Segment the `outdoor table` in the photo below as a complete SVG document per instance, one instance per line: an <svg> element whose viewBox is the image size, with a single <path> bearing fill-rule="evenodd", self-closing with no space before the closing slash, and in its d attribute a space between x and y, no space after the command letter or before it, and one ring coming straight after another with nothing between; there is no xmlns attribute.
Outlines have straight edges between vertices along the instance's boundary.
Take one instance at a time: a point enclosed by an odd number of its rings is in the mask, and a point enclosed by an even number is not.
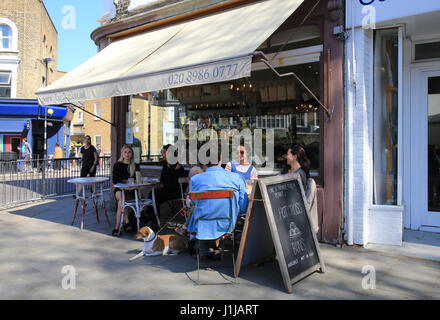
<svg viewBox="0 0 440 320"><path fill-rule="evenodd" d="M80 202L82 206L81 230L83 230L84 221L85 215L85 211L87 206L87 202L90 198L93 200L96 213L96 218L99 223L98 208L100 204L104 211L107 220L110 226L111 225L107 214L103 196L103 183L110 180L106 177L84 177L82 178L77 178L68 180L68 183L73 183L76 187L76 198L73 217L72 224L73 225L76 217L77 209ZM86 194L86 188L87 184L91 186L92 194ZM99 191L96 186L99 185ZM80 185L82 189L80 193Z"/></svg>
<svg viewBox="0 0 440 320"><path fill-rule="evenodd" d="M143 208L149 205L153 207L155 215L157 220L158 226L160 226L160 222L155 201L155 186L159 183L159 179L155 178L143 178L143 181L140 183L118 183L113 186L122 190L122 204L121 227L123 222L123 216L125 213L125 208L130 207L134 211L137 221L137 229L139 232L140 224L140 215ZM140 195L140 189L147 187L152 187L152 199L143 199ZM133 190L135 193L135 200L126 200L125 192Z"/></svg>

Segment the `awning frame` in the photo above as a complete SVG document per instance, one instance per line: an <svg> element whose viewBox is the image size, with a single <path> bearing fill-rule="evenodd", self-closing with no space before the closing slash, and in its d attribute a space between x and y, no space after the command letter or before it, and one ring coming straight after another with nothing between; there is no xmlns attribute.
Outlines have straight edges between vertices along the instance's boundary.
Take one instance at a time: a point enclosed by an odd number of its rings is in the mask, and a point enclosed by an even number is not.
<svg viewBox="0 0 440 320"><path fill-rule="evenodd" d="M334 109L330 110L326 107L324 103L322 103L310 89L293 71L288 73L280 74L270 63L268 58L264 53L260 51L256 51L255 53L254 51L254 58L255 58L257 62L262 62L268 66L277 76L282 77L294 76L296 79L308 92L318 103L325 111L329 120L331 120Z"/></svg>

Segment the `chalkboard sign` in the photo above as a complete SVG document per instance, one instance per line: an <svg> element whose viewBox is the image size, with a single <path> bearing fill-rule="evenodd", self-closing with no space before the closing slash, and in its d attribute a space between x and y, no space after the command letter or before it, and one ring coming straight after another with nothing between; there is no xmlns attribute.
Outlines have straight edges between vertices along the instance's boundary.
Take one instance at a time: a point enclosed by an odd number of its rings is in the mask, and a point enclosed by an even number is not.
<svg viewBox="0 0 440 320"><path fill-rule="evenodd" d="M237 277L241 266L251 263L254 259L261 260L272 255L267 244L261 247L261 239L255 240L257 234L264 235L266 230L270 230L270 241L265 237L270 246L274 247L286 289L289 293L292 292L292 285L303 278L318 270L325 273L325 267L320 253L319 246L310 216L303 188L299 174L294 173L261 179L252 194L244 228L237 261ZM265 215L261 214L264 207Z"/></svg>

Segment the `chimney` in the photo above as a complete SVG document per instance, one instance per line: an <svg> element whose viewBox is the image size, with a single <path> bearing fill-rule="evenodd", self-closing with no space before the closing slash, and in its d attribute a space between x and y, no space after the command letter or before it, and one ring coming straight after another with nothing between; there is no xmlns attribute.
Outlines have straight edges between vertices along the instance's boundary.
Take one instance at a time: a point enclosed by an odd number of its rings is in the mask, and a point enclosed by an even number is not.
<svg viewBox="0 0 440 320"><path fill-rule="evenodd" d="M128 8L130 4L130 0L116 0L114 1L116 8L116 17L126 15L128 12Z"/></svg>

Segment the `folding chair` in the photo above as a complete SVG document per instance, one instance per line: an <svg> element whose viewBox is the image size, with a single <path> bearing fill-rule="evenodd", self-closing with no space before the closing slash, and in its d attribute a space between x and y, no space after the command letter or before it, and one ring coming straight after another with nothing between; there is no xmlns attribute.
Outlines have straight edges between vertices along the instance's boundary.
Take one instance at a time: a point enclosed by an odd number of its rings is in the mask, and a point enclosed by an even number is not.
<svg viewBox="0 0 440 320"><path fill-rule="evenodd" d="M203 191L194 192L190 192L189 195L191 200L203 200L208 201L211 199L216 199L229 198L229 208L224 208L229 211L228 218L218 218L221 219L229 219L232 224L233 219L232 214L232 208L233 202L232 202L234 195L234 190L229 190ZM234 276L234 282L220 283L223 284L234 284L238 282L236 282L235 271L236 266L235 263L235 243L234 230L230 233L226 233L219 238L210 240L221 240L221 261L224 261L224 241L226 237L231 237L232 241L232 251L231 251ZM200 283L200 253L198 248L197 250L197 279L196 284L202 285L219 284L217 283ZM195 204L194 213L197 209L197 202L194 202ZM196 238L197 240L197 233Z"/></svg>

